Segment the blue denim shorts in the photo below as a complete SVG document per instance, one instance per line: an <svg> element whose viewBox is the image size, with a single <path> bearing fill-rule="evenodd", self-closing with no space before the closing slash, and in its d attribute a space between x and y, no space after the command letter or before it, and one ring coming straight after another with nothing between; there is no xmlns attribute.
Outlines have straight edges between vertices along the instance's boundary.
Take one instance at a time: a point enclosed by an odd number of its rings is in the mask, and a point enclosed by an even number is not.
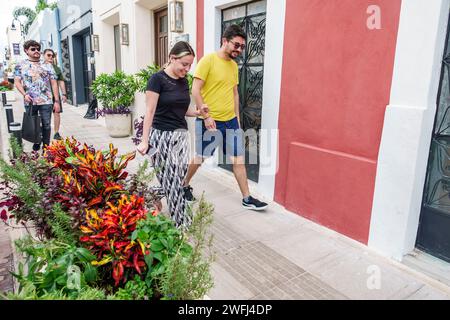
<svg viewBox="0 0 450 320"><path fill-rule="evenodd" d="M204 158L212 157L217 147L221 148L221 152L225 155L234 157L243 156L245 152L243 145L243 132L239 127L237 118L227 121L215 121L217 130L215 131L208 131L203 120L198 118L195 124L196 146L196 154Z"/></svg>

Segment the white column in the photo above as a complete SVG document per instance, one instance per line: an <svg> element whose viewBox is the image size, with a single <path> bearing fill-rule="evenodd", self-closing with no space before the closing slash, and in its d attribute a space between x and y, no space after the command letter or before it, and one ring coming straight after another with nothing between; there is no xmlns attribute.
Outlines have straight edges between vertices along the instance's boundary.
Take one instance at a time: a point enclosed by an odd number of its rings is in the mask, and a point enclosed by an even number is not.
<svg viewBox="0 0 450 320"><path fill-rule="evenodd" d="M417 233L431 137L436 109L436 100L439 83L449 11L449 0L424 1L420 0L402 1L390 103L386 111L378 162L375 190L368 246L383 254L399 260L414 249Z"/></svg>
<svg viewBox="0 0 450 320"><path fill-rule="evenodd" d="M265 43L267 44L265 50L262 116L260 154L260 167L258 189L260 193L272 201L274 197L275 185L275 179L278 168L278 129L280 102L282 72L284 48L284 36L286 9L286 0L267 0L266 38Z"/></svg>

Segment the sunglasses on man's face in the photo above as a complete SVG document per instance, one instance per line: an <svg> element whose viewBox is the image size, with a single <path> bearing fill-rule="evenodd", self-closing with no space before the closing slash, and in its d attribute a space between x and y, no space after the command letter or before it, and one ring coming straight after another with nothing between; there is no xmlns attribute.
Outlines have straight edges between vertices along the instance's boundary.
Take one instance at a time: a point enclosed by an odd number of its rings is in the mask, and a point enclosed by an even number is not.
<svg viewBox="0 0 450 320"><path fill-rule="evenodd" d="M32 47L29 49L31 52L36 52L34 51L40 52L40 48Z"/></svg>
<svg viewBox="0 0 450 320"><path fill-rule="evenodd" d="M230 42L234 45L234 49L236 50L240 48L241 50L245 50L246 46L245 44L240 44L242 43L235 42L231 40L228 41Z"/></svg>

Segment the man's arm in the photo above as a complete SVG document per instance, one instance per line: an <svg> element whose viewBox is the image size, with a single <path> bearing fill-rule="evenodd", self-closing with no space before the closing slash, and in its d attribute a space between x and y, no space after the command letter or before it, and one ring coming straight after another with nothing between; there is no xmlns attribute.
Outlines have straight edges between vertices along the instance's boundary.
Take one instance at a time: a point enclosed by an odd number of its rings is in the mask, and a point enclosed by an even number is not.
<svg viewBox="0 0 450 320"><path fill-rule="evenodd" d="M26 93L23 87L22 82L19 77L15 77L14 82L14 84L15 86L22 95L23 96L27 95L26 94Z"/></svg>
<svg viewBox="0 0 450 320"><path fill-rule="evenodd" d="M194 78L193 83L192 90L192 94L194 98L194 101L198 109L203 117L206 118L210 115L206 114L202 111L204 103L203 99L201 95L201 90L203 87L205 82L202 80L198 78Z"/></svg>
<svg viewBox="0 0 450 320"><path fill-rule="evenodd" d="M23 87L22 82L20 78L21 77L15 77L14 82L14 84L17 89L22 95L24 98L25 102L29 104L33 102L31 97L28 95L26 93Z"/></svg>
<svg viewBox="0 0 450 320"><path fill-rule="evenodd" d="M192 90L192 94L198 110L199 110L201 115L204 119L204 121L205 125L208 130L215 130L216 128L216 124L209 114L209 110L208 106L204 103L203 97L201 95L201 89L203 88L205 81L198 78L194 78Z"/></svg>
<svg viewBox="0 0 450 320"><path fill-rule="evenodd" d="M233 92L234 90L234 95L235 113L238 120L239 125L240 127L240 112L239 95L238 88L239 87L235 86Z"/></svg>

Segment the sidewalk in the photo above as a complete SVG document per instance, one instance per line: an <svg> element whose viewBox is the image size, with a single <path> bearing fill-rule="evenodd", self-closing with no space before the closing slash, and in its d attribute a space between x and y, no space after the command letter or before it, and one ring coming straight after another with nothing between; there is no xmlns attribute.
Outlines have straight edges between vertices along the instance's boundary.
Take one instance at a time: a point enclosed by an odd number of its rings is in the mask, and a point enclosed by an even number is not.
<svg viewBox="0 0 450 320"><path fill-rule="evenodd" d="M207 201L216 206L213 226L214 242L217 258L212 268L216 286L207 294L212 299L232 300L237 299L450 299L450 287L400 263L380 256L361 244L285 210L283 207L271 202L269 209L265 212L248 211L241 207L241 197L236 183L232 175L221 170L202 167L192 181L195 196L199 198L204 190ZM122 154L131 151L135 148L130 138L118 139L109 137L102 118L95 120L83 119L86 109L64 105L61 133L64 136L73 136L98 148L106 148L111 141ZM16 120L21 120L23 111L22 103L14 102ZM137 169L141 156L137 156L127 169L132 172ZM31 145L26 142L25 151L31 150ZM0 263L5 254L0 251Z"/></svg>

